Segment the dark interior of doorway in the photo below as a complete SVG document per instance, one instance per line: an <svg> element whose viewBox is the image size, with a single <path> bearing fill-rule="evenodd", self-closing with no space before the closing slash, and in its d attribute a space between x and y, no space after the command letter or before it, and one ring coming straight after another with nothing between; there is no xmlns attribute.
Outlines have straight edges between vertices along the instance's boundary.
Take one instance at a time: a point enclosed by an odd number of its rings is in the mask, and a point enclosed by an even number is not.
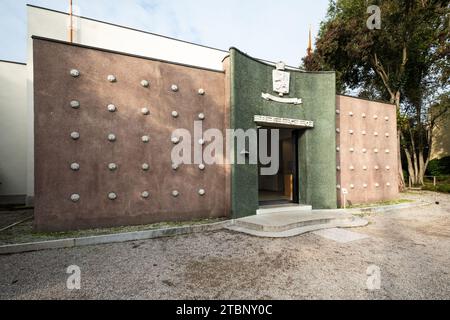
<svg viewBox="0 0 450 320"><path fill-rule="evenodd" d="M268 130L267 149L269 154L272 154L270 139L273 129L279 130L279 169L277 175L267 176L261 175L261 167L267 167L259 163L258 172L259 177L258 181L259 185L259 205L263 206L278 205L294 203L299 203L298 194L298 130L287 128L276 128L262 127L259 129L264 129ZM259 141L259 146L262 141Z"/></svg>

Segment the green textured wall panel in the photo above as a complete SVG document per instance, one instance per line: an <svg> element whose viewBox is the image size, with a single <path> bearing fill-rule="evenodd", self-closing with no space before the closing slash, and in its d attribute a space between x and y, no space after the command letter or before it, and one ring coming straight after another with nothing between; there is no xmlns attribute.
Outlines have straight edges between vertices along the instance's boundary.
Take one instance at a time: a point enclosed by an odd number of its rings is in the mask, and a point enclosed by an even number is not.
<svg viewBox="0 0 450 320"><path fill-rule="evenodd" d="M261 115L314 121L315 128L303 131L299 138L299 189L301 203L312 205L314 209L329 209L336 208L336 184L335 101L335 74L327 72L323 73L312 73L287 70L291 73L290 92L286 97L303 99L303 105L286 104L264 100L261 96L262 92L273 94L272 72L275 66L268 65L244 54L233 47L230 51L231 63L231 129L245 129L256 128L254 121L254 115ZM232 166L232 211L235 218L256 214L258 207L258 169L256 165L236 165Z"/></svg>

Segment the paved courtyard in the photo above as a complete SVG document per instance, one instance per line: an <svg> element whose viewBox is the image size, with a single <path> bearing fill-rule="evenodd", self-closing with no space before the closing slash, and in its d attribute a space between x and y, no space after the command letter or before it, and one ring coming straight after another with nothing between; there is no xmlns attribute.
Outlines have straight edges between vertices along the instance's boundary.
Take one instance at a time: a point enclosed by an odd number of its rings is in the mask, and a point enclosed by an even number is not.
<svg viewBox="0 0 450 320"><path fill-rule="evenodd" d="M439 194L440 204L423 207L367 216L370 226L349 230L360 235L350 242L342 243L317 234L308 234L286 239L271 239L257 238L228 231L223 231L128 243L97 246L0 256L0 299L450 299L450 195ZM81 270L81 290L69 291L66 286L67 277L66 270L69 265L78 265ZM367 269L374 265L380 269L381 289L372 291L367 288ZM426 193L420 196L434 203L434 194ZM408 195L415 199L419 195Z"/></svg>

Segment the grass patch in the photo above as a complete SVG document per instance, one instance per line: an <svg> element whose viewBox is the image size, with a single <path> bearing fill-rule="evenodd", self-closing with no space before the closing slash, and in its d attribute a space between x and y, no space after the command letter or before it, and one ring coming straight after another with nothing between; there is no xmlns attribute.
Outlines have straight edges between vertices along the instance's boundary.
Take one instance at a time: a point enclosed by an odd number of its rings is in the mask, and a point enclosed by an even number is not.
<svg viewBox="0 0 450 320"><path fill-rule="evenodd" d="M397 199L395 200L384 201L368 204L360 204L352 205L348 207L349 209L356 208L369 208L380 207L385 206L402 204L406 203L410 203L414 202L414 200L404 199Z"/></svg>
<svg viewBox="0 0 450 320"><path fill-rule="evenodd" d="M114 234L134 232L181 227L185 226L209 224L223 221L226 219L210 219L196 220L185 222L168 222L137 226L106 228L86 230L79 231L47 233L38 232L34 232L33 227L33 221L31 220L0 233L0 245L47 241L71 238L78 238Z"/></svg>
<svg viewBox="0 0 450 320"><path fill-rule="evenodd" d="M436 192L445 193L450 193L450 183L448 184L438 184L435 188L434 185L431 183L425 183L425 186L422 187L422 190L432 191Z"/></svg>

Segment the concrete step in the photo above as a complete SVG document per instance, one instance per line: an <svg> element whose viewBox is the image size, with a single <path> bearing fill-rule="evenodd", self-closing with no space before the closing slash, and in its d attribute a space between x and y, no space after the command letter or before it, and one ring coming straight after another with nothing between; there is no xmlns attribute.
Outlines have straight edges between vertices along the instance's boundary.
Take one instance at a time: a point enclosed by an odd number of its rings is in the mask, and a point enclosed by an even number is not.
<svg viewBox="0 0 450 320"><path fill-rule="evenodd" d="M288 204L290 205L280 205L264 206L257 210L257 215L272 214L284 212L296 212L298 213L303 212L307 212L312 211L312 206L304 205L292 204Z"/></svg>
<svg viewBox="0 0 450 320"><path fill-rule="evenodd" d="M297 213L285 212L268 215L253 216L240 219L234 221L233 225L227 227L227 229L252 235L261 237L278 238L290 237L295 236L309 232L316 231L324 229L339 228L362 227L367 225L368 221L359 217L344 213L328 212L320 212L313 213Z"/></svg>

